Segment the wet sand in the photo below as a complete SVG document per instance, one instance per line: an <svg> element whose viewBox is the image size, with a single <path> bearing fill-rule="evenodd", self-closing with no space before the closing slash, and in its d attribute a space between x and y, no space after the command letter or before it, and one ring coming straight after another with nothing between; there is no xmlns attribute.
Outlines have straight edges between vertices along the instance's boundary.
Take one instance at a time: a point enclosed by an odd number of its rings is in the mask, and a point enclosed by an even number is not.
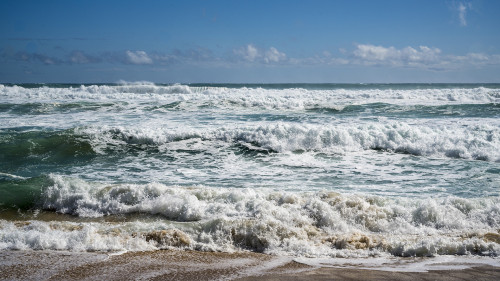
<svg viewBox="0 0 500 281"><path fill-rule="evenodd" d="M243 253L220 253L172 250L126 253L122 255L109 255L101 253L75 253L51 251L0 251L0 280L476 280L500 280L500 267L482 266L459 270L438 270L426 272L398 272L371 270L352 268L318 268L294 262L291 257L279 257L247 252Z"/></svg>

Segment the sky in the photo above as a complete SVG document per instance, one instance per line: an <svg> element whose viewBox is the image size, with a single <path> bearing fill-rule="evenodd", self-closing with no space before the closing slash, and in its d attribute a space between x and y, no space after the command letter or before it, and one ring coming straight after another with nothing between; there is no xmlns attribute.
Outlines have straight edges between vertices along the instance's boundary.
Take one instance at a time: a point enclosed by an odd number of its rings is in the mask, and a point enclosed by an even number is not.
<svg viewBox="0 0 500 281"><path fill-rule="evenodd" d="M459 1L421 0L337 1L303 0L204 1L102 0L98 1L56 0L39 1L15 0L1 0L0 5L0 83L113 83L121 81L147 81L159 83L442 83L500 83L500 0Z"/></svg>

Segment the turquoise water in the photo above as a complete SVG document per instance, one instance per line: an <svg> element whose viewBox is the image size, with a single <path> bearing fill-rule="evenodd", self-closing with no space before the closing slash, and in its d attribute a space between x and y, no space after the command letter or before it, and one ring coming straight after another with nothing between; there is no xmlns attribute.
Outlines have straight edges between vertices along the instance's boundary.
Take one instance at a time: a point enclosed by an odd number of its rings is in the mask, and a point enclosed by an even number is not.
<svg viewBox="0 0 500 281"><path fill-rule="evenodd" d="M500 84L206 84L174 85L143 83L80 85L52 84L0 85L0 218L0 249L57 249L79 251L150 250L180 246L146 239L151 232L172 229L184 232L192 243L181 246L197 250L237 251L247 249L268 253L304 256L427 256L452 254L497 256L500 252L500 184ZM61 237L59 242L52 239L55 233ZM17 220L28 220L29 224L18 224Z"/></svg>

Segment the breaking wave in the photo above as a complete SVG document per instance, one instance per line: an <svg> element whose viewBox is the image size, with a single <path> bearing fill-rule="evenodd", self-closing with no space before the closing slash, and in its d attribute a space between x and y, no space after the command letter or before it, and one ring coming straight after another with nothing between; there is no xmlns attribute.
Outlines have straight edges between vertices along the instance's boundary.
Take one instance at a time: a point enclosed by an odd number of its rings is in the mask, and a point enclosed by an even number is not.
<svg viewBox="0 0 500 281"><path fill-rule="evenodd" d="M261 107L269 109L300 109L331 108L352 104L384 103L437 105L448 104L469 104L500 103L500 89L480 87L474 88L439 88L417 89L384 89L372 88L352 89L348 88L322 89L290 88L281 89L265 88L249 88L245 87L237 88L205 86L171 85L158 85L147 83L138 84L108 85L84 85L77 87L46 87L27 88L20 86L0 86L0 96L4 102L16 103L20 101L45 102L104 101L125 101L132 102L151 101L168 102L191 101L212 103L221 106L236 105L246 107Z"/></svg>
<svg viewBox="0 0 500 281"><path fill-rule="evenodd" d="M112 222L0 221L0 249L50 249L80 251L152 250L162 248L176 247L208 251L236 251L244 249L265 253L315 257L360 257L389 255L400 256L467 255L483 255L496 256L500 254L500 201L496 198L465 199L456 197L411 199L337 193L329 191L307 192L291 192L266 189L220 189L201 187L179 187L153 183L141 185L133 184L108 184L87 182L79 179L51 175L49 184L43 186L37 206L43 209L85 218L141 213L152 216L149 220L132 221L118 223Z"/></svg>
<svg viewBox="0 0 500 281"><path fill-rule="evenodd" d="M195 138L212 141L221 141L231 144L247 144L246 147L255 147L272 152L291 152L312 151L339 154L343 154L354 151L369 150L379 150L425 156L445 157L495 161L500 161L500 131L495 126L481 125L470 127L439 127L411 126L405 123L397 122L390 124L375 123L355 126L343 125L334 126L294 125L280 123L255 127L235 128L224 128L206 131L191 130L183 131L174 131L158 128L129 129L120 127L112 128L79 128L77 132L86 136L96 152L102 152L110 148L118 148L122 149L130 145L141 145L145 147L153 147L157 149L169 149L165 145L172 142Z"/></svg>

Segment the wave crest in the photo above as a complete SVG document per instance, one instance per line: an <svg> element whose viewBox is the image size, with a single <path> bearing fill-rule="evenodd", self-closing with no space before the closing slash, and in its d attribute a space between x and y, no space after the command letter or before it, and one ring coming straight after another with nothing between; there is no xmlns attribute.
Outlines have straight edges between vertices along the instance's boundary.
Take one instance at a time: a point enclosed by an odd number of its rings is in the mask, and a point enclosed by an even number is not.
<svg viewBox="0 0 500 281"><path fill-rule="evenodd" d="M212 102L219 106L236 105L247 107L262 107L268 109L296 109L335 108L339 106L376 103L385 103L411 105L420 104L428 105L445 104L469 104L500 103L500 89L494 89L481 87L475 88L396 89L323 89L319 90L299 88L275 89L253 88L234 88L207 86L191 86L178 84L170 85L157 85L150 83L127 83L118 85L84 85L66 88L48 87L26 88L19 86L6 86L0 87L0 96L4 101L17 102L29 100L31 102L45 102L81 100L85 101L94 100L125 101L130 102L139 101L159 101L174 102L191 100L203 103Z"/></svg>
<svg viewBox="0 0 500 281"><path fill-rule="evenodd" d="M254 127L234 128L224 128L206 131L193 130L185 131L167 130L159 128L128 129L120 127L110 128L88 128L77 130L89 138L93 148L99 152L111 147L124 147L138 144L156 148L168 149L168 143L195 138L207 141L221 141L230 145L242 143L247 147L255 147L272 152L290 152L313 151L326 153L343 154L354 151L369 150L378 150L424 156L444 157L494 161L500 161L500 132L498 128L486 125L478 125L471 127L437 127L411 126L405 123L398 122L390 124L375 123L355 126L328 126L277 124Z"/></svg>
<svg viewBox="0 0 500 281"><path fill-rule="evenodd" d="M83 217L91 217L137 213L161 216L170 220L146 220L117 223L91 222L78 223L66 222L41 222L13 223L0 220L0 248L64 249L69 250L147 250L165 247L178 247L209 251L231 251L242 249L268 253L301 256L359 257L392 255L401 256L463 255L468 254L497 256L500 252L500 233L496 232L500 225L500 202L498 198L464 199L454 197L419 199L392 198L339 193L327 191L309 192L292 192L263 189L220 189L201 187L179 187L153 183L143 185L90 183L82 180L51 175L52 183L44 188L40 203L43 208ZM60 242L51 240L51 235L58 235Z"/></svg>

